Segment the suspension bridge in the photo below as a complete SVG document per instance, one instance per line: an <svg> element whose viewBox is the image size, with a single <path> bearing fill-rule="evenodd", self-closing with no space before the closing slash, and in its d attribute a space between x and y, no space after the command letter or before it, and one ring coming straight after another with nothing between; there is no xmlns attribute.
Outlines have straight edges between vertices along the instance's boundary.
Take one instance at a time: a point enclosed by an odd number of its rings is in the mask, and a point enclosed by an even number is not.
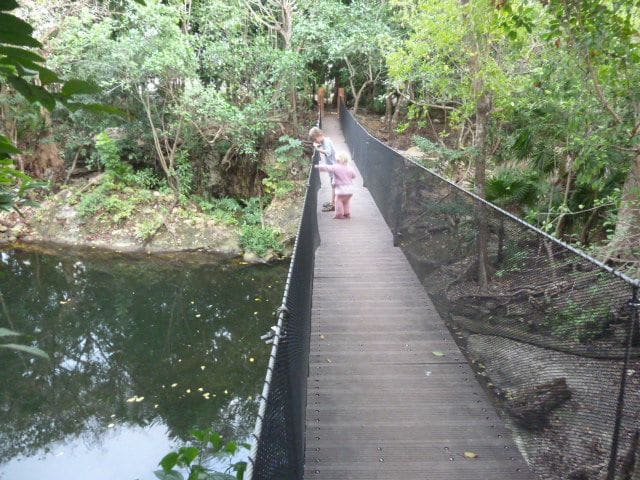
<svg viewBox="0 0 640 480"><path fill-rule="evenodd" d="M350 220L336 220L319 206L330 197L330 182L312 170L282 306L273 333L273 346L260 406L247 473L249 479L426 479L487 480L510 479L631 479L638 445L637 415L640 410L640 390L633 376L640 363L632 340L638 319L638 281L616 272L399 155L369 135L342 105L340 114L326 114L322 127L340 150L351 150L359 170ZM494 281L489 293L479 289L473 275L480 225L487 231Z"/></svg>

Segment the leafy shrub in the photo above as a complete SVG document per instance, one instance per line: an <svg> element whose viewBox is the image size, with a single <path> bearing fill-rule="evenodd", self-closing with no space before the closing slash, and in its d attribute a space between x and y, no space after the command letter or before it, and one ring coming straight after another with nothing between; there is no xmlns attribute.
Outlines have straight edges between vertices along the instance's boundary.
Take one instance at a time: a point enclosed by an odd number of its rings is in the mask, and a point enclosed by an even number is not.
<svg viewBox="0 0 640 480"><path fill-rule="evenodd" d="M152 219L142 221L140 224L136 225L135 231L136 237L145 242L149 241L158 230L162 224L162 217L157 217Z"/></svg>
<svg viewBox="0 0 640 480"><path fill-rule="evenodd" d="M293 180L296 177L303 171L302 161L304 152L302 142L298 139L287 136L283 136L279 138L280 145L275 150L276 158L276 162L265 167L265 173L268 175L262 181L266 191L269 195L280 197L285 196L294 191L296 186Z"/></svg>
<svg viewBox="0 0 640 480"><path fill-rule="evenodd" d="M107 198L108 189L105 188L103 184L92 191L83 195L78 205L77 211L81 218L88 218L94 216L103 206Z"/></svg>
<svg viewBox="0 0 640 480"><path fill-rule="evenodd" d="M280 145L275 150L277 157L279 163L288 163L302 159L303 153L303 142L300 140L286 135L279 138Z"/></svg>
<svg viewBox="0 0 640 480"><path fill-rule="evenodd" d="M132 183L142 188L150 190L160 187L161 181L151 168L144 168L133 173L131 177Z"/></svg>
<svg viewBox="0 0 640 480"><path fill-rule="evenodd" d="M253 197L243 201L245 205L243 209L243 222L248 225L258 225L262 224L262 199L259 197Z"/></svg>
<svg viewBox="0 0 640 480"><path fill-rule="evenodd" d="M106 132L102 132L96 136L96 150L100 162L104 167L106 172L116 181L127 183L130 182L133 176L133 169L131 165L122 161L120 157L119 150L117 142L113 139Z"/></svg>
<svg viewBox="0 0 640 480"><path fill-rule="evenodd" d="M432 142L431 140L425 137L414 135L412 138L413 143L419 148L425 152L430 153L435 153L447 163L452 164L460 163L465 161L475 153L475 149L471 147L463 149L452 149L444 147Z"/></svg>
<svg viewBox="0 0 640 480"><path fill-rule="evenodd" d="M280 235L280 232L274 229L268 228L263 228L258 225L250 225L246 224L242 226L240 241L241 246L246 250L251 251L260 256L265 256L270 249L278 253L282 253L283 249L283 246L279 239Z"/></svg>
<svg viewBox="0 0 640 480"><path fill-rule="evenodd" d="M105 200L103 206L107 212L113 215L112 219L114 223L119 223L123 220L125 220L131 216L136 206L135 202L131 198L123 199L116 195L112 195Z"/></svg>
<svg viewBox="0 0 640 480"><path fill-rule="evenodd" d="M557 311L554 316L547 319L546 324L551 330L554 335L574 341L583 342L598 338L603 334L609 323L610 312L606 306L599 306L591 308L587 308L570 301L565 307Z"/></svg>
<svg viewBox="0 0 640 480"><path fill-rule="evenodd" d="M396 132L399 134L402 134L408 130L410 126L410 123L406 122L408 123L399 123L396 128Z"/></svg>
<svg viewBox="0 0 640 480"><path fill-rule="evenodd" d="M486 183L486 187L485 191L487 200L508 208L532 206L537 201L539 192L538 187L539 181L535 172L528 171L524 171L520 168L502 168L489 178Z"/></svg>
<svg viewBox="0 0 640 480"><path fill-rule="evenodd" d="M237 225L239 222L238 218L242 212L242 208L239 203L235 199L227 197L219 199L206 200L200 197L196 197L195 200L205 213L210 215L218 222L230 225Z"/></svg>
<svg viewBox="0 0 640 480"><path fill-rule="evenodd" d="M176 156L176 175L178 179L180 188L180 195L188 196L193 191L194 175L193 167L189 160L188 153L182 149Z"/></svg>
<svg viewBox="0 0 640 480"><path fill-rule="evenodd" d="M214 201L215 208L225 211L229 213L238 213L243 209L239 203L236 199L228 197L223 197L225 198L218 199Z"/></svg>
<svg viewBox="0 0 640 480"><path fill-rule="evenodd" d="M210 429L192 431L192 440L188 446L180 447L177 451L173 451L164 456L159 463L162 469L153 473L161 480L185 480L179 468L188 470L188 479L199 480L242 480L246 469L246 462L232 463L233 456L243 449L249 449L251 445L230 441L225 443L221 435ZM213 456L223 456L228 458L229 465L225 472L216 472L203 465L205 458ZM235 476L231 476L230 472L235 472Z"/></svg>
<svg viewBox="0 0 640 480"><path fill-rule="evenodd" d="M277 178L281 176L277 170L271 167L267 167L267 174L268 176L263 179L262 183L265 188L266 192L276 197L283 197L295 190L295 185L293 181L282 178Z"/></svg>

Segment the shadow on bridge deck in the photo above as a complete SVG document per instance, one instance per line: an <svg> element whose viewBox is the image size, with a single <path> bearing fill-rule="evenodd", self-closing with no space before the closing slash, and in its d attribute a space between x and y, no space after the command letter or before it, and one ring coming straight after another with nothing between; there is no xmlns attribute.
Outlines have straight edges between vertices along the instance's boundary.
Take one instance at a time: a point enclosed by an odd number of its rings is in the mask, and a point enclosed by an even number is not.
<svg viewBox="0 0 640 480"><path fill-rule="evenodd" d="M314 282L306 430L305 479L389 479L506 480L533 479L509 432L499 418L401 250L393 246L392 236L368 191L363 186L359 176L350 220L333 220L333 214L318 211L321 246L317 249ZM339 151L347 149L336 115L327 115L324 126ZM323 187L319 192L319 206L331 196L328 177L323 173Z"/></svg>

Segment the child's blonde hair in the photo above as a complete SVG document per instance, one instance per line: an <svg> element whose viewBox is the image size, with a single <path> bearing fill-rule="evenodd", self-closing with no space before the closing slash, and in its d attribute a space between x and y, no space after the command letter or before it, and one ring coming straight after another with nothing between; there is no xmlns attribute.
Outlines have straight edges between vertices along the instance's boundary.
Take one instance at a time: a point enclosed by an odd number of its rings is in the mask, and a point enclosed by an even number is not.
<svg viewBox="0 0 640 480"><path fill-rule="evenodd" d="M350 161L350 157L349 153L343 151L343 152L338 153L336 156L336 161L341 164L343 165L347 165Z"/></svg>
<svg viewBox="0 0 640 480"><path fill-rule="evenodd" d="M320 128L316 127L312 127L309 132L309 138L313 139L314 140L319 136L323 134L323 132Z"/></svg>

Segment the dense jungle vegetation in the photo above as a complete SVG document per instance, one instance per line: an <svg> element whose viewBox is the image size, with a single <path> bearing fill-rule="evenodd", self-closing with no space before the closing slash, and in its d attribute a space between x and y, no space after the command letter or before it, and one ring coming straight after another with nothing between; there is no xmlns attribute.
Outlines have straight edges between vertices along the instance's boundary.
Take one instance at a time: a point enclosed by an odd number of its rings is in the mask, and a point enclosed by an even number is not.
<svg viewBox="0 0 640 480"><path fill-rule="evenodd" d="M79 171L108 170L110 178L80 194L79 205L90 216L105 208L125 216L129 205L112 192L129 188L163 191L177 200L211 213L219 221L241 224L249 237L264 230L255 209L277 196L285 197L300 188L295 182L304 176L303 150L306 131L313 119L314 90L320 85L346 88L349 104L357 114L376 114L370 120L388 142L407 137L427 154L424 163L562 239L591 249L597 256L617 266L637 266L640 240L640 99L637 87L640 73L639 4L631 0L471 0L318 0L202 0L129 2L56 0L45 3L24 0L15 12L11 1L3 2L0 60L2 83L0 93L3 156L13 158L18 171L49 182L54 190ZM29 180L4 169L4 207L19 206ZM33 43L24 39L26 24L15 24L11 12L35 27ZM157 219L139 230L142 238L161 226Z"/></svg>

